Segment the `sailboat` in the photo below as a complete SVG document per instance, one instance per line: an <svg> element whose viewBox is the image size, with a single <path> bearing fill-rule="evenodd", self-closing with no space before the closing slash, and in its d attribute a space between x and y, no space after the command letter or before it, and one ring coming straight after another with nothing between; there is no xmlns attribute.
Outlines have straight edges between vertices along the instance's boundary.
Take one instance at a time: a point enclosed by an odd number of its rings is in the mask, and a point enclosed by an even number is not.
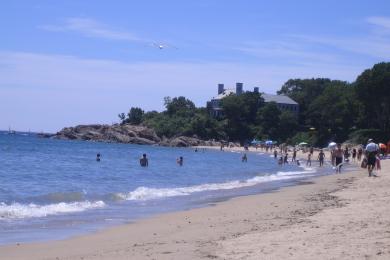
<svg viewBox="0 0 390 260"><path fill-rule="evenodd" d="M9 133L9 135L13 135L17 133L16 132L15 130L11 130L11 127L9 127L8 135Z"/></svg>

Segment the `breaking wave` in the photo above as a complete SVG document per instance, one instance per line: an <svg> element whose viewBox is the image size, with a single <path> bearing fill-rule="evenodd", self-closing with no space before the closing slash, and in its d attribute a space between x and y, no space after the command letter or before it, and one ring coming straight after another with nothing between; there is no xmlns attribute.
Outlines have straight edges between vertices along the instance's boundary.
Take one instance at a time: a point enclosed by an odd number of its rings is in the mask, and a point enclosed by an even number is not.
<svg viewBox="0 0 390 260"><path fill-rule="evenodd" d="M102 208L106 204L102 201L97 201L93 202L87 201L81 202L74 202L70 203L62 202L54 204L43 205L39 205L32 203L28 204L24 204L16 203L8 204L1 202L0 205L0 220L9 219L17 219L39 217L44 217L52 215L64 214L68 213L81 212L90 209Z"/></svg>
<svg viewBox="0 0 390 260"><path fill-rule="evenodd" d="M117 193L116 195L119 199L133 201L142 201L163 198L179 196L186 196L198 192L211 191L224 190L247 187L253 186L262 183L281 180L285 180L299 178L304 177L302 176L308 177L307 173L308 174L314 173L316 171L311 169L312 170L298 171L278 172L272 175L257 176L253 178L243 181L232 181L223 183L205 184L198 185L194 186L185 187L167 188L159 188L139 187L131 192L125 193Z"/></svg>

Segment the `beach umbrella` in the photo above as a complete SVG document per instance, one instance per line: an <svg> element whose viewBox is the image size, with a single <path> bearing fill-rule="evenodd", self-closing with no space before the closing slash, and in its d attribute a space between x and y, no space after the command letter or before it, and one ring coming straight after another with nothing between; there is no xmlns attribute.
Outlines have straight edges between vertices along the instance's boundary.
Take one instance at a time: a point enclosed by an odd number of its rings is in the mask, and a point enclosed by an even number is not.
<svg viewBox="0 0 390 260"><path fill-rule="evenodd" d="M262 141L254 140L250 142L252 143L250 144L254 144L254 145L262 143L260 142Z"/></svg>
<svg viewBox="0 0 390 260"><path fill-rule="evenodd" d="M302 142L297 145L302 146L308 145L308 143L304 142Z"/></svg>
<svg viewBox="0 0 390 260"><path fill-rule="evenodd" d="M379 147L382 149L386 149L387 147L385 144L381 143L379 143Z"/></svg>
<svg viewBox="0 0 390 260"><path fill-rule="evenodd" d="M369 143L366 147L366 151L371 152L373 152L379 150L379 146L377 144L373 143Z"/></svg>
<svg viewBox="0 0 390 260"><path fill-rule="evenodd" d="M338 145L334 142L331 142L328 144L328 148L332 149L336 147Z"/></svg>

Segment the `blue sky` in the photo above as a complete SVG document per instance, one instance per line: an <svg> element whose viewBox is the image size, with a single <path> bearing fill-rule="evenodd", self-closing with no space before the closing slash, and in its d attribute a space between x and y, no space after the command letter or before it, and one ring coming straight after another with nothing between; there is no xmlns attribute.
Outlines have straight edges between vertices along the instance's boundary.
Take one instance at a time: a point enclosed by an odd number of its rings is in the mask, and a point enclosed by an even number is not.
<svg viewBox="0 0 390 260"><path fill-rule="evenodd" d="M274 93L290 78L328 77L352 82L363 70L371 67L376 63L390 60L390 1L332 1L315 1L301 0L292 1L230 0L164 1L87 1L26 1L2 1L0 12L0 129L8 129L56 132L66 126L93 123L112 123L118 121L117 114L126 111L132 106L139 106L147 110L163 110L163 96L176 96L183 95L192 100L199 106L204 106L208 99L216 94L217 82L232 86L237 82L243 82L246 90L258 86L263 92ZM155 44L167 46L161 50Z"/></svg>

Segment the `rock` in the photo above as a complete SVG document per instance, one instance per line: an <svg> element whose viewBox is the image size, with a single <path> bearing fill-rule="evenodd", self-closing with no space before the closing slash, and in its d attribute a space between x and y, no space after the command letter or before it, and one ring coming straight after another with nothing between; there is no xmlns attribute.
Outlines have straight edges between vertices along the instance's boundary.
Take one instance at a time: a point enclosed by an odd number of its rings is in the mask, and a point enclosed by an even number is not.
<svg viewBox="0 0 390 260"><path fill-rule="evenodd" d="M110 142L125 143L138 144L155 145L179 147L202 146L220 146L222 143L214 140L205 141L199 138L195 135L191 137L183 136L177 136L170 138L164 136L160 138L153 129L140 125L134 125L126 124L122 125L118 124L110 125L101 125L96 124L92 125L80 125L73 127L68 127L64 128L53 136L54 135L42 135L42 137L70 140L81 140L103 142ZM236 147L236 144L230 143L228 144ZM222 142L225 144L228 142Z"/></svg>
<svg viewBox="0 0 390 260"><path fill-rule="evenodd" d="M111 142L125 143L144 144L158 144L161 140L153 130L144 126L139 126L126 124L124 125L115 124L113 125L79 125L75 127L68 127L64 128L53 137L58 139L77 140L85 140L92 141Z"/></svg>

